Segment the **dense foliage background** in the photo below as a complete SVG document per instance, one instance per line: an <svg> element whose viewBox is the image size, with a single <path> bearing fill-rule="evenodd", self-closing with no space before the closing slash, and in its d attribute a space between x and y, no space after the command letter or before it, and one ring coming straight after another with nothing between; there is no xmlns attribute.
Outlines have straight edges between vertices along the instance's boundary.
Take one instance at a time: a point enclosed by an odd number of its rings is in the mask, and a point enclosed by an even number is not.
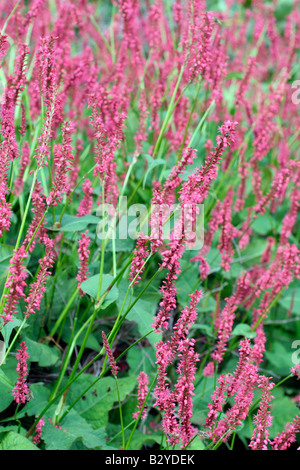
<svg viewBox="0 0 300 470"><path fill-rule="evenodd" d="M300 322L299 244L300 22L300 1L281 0L273 1L131 0L99 1L77 0L2 0L1 5L0 66L1 100L0 180L0 347L0 449L9 449L198 449L298 449L300 424L299 403ZM138 219L142 226L145 207L149 217L161 205L183 208L202 204L204 247L193 249L183 234L176 238L176 224L171 216L172 238L157 237L155 220L136 238L121 221L128 207L128 225ZM110 204L109 220L117 224L118 237L102 239L104 203ZM169 215L156 216L166 224Z"/></svg>

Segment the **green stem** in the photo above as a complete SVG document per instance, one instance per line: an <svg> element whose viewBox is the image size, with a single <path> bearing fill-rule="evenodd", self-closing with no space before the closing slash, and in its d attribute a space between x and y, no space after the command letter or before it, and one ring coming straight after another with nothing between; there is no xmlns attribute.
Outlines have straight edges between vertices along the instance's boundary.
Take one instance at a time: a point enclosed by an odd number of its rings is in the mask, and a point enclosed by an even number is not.
<svg viewBox="0 0 300 470"><path fill-rule="evenodd" d="M21 1L22 0L18 0L15 6L9 15L6 21L5 22L1 32L1 35L4 35L5 33L6 28L11 18L15 12Z"/></svg>
<svg viewBox="0 0 300 470"><path fill-rule="evenodd" d="M141 407L140 411L133 428L126 445L125 449L128 450L130 443L133 437L135 431L138 425L141 418L141 416L149 398L151 392L156 382L158 375L158 373L157 373L149 389L146 397L142 407Z"/></svg>
<svg viewBox="0 0 300 470"><path fill-rule="evenodd" d="M125 439L124 428L123 419L122 408L121 404L119 388L118 383L117 377L115 375L116 391L117 389L118 402L119 408L120 420L122 436L122 448L125 449Z"/></svg>

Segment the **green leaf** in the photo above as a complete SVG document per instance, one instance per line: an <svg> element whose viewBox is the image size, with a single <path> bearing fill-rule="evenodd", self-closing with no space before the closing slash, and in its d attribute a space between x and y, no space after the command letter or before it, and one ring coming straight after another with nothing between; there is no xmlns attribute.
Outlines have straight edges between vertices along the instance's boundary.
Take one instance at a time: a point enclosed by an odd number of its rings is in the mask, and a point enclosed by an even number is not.
<svg viewBox="0 0 300 470"><path fill-rule="evenodd" d="M190 298L189 296L193 291L194 286L199 278L199 268L195 266L195 264L191 265L189 261L188 264L185 260L182 264L182 274L178 278L177 283L176 281L177 292L179 303L184 308L189 302ZM201 300L199 304L200 306Z"/></svg>
<svg viewBox="0 0 300 470"><path fill-rule="evenodd" d="M104 377L97 382L77 403L75 406L76 411L95 429L106 427L108 422L108 415L114 403L118 400L115 381L114 377ZM75 383L71 385L68 395L68 400L71 404L95 379L93 375L85 374L77 378ZM121 401L123 401L134 388L137 384L136 377L127 377L118 379L119 388Z"/></svg>
<svg viewBox="0 0 300 470"><path fill-rule="evenodd" d="M199 330L206 335L212 338L215 338L215 336L212 331L211 326L206 324L194 324L190 326L192 327L190 328Z"/></svg>
<svg viewBox="0 0 300 470"><path fill-rule="evenodd" d="M61 226L58 230L60 231L67 232L73 232L82 231L86 229L89 224L94 224L94 225L99 223L99 218L95 216L90 215L86 215L82 217L71 216L69 215L64 215L62 219ZM52 219L49 219L49 223L51 221L52 223Z"/></svg>
<svg viewBox="0 0 300 470"><path fill-rule="evenodd" d="M152 324L153 324L158 303L162 295L155 293L150 293L148 294L144 294L131 309L127 316L127 320L132 321L136 323L140 334L142 336L146 334L153 329ZM161 334L152 331L152 333L147 336L147 338L151 345L154 347L157 342L161 339Z"/></svg>
<svg viewBox="0 0 300 470"><path fill-rule="evenodd" d="M49 367L57 364L60 359L60 355L59 351L55 347L51 347L45 344L36 342L25 336L24 340L28 348L29 356L29 360L32 362L36 362L42 367Z"/></svg>
<svg viewBox="0 0 300 470"><path fill-rule="evenodd" d="M292 358L292 350L288 351L280 342L274 342L273 344L272 351L266 351L265 354L266 357L269 361L271 365L274 372L282 376L287 375L290 371L291 367L293 367Z"/></svg>
<svg viewBox="0 0 300 470"><path fill-rule="evenodd" d="M43 428L43 432L42 437L46 445L46 450L66 450L70 449L73 443L80 440L87 448L92 449L97 447L101 447L106 445L105 437L106 437L104 428L93 430L91 425L73 409L72 409L66 417L60 424L62 429L57 428L49 421L45 422L45 426Z"/></svg>
<svg viewBox="0 0 300 470"><path fill-rule="evenodd" d="M283 19L292 12L294 4L294 1L292 0L279 0L276 5L275 11L274 13L277 20L281 20Z"/></svg>
<svg viewBox="0 0 300 470"><path fill-rule="evenodd" d="M144 445L145 444L146 444L151 447L151 445L158 444L160 444L162 440L162 436L163 435L151 433L153 434L142 434L141 432L137 431L136 431L130 444L130 450L141 450Z"/></svg>
<svg viewBox="0 0 300 470"><path fill-rule="evenodd" d="M166 162L165 160L159 159L154 159L149 155L145 155L146 158L148 162L148 166L149 165L144 178L143 183L143 189L145 189L145 187L148 175L149 175L154 168L160 165L164 165Z"/></svg>
<svg viewBox="0 0 300 470"><path fill-rule="evenodd" d="M0 413L4 410L9 406L13 399L12 390L14 386L14 385L8 378L5 374L1 368L0 371Z"/></svg>
<svg viewBox="0 0 300 470"><path fill-rule="evenodd" d="M18 319L13 317L13 320L9 322L2 328L1 332L5 342L6 345L7 343L8 345L12 330L20 326L22 322Z"/></svg>
<svg viewBox="0 0 300 470"><path fill-rule="evenodd" d="M130 374L138 375L140 371L143 371L150 375L156 368L155 362L156 360L155 350L151 347L141 347L141 345L137 345L129 350L127 354L127 362L130 368Z"/></svg>
<svg viewBox="0 0 300 470"><path fill-rule="evenodd" d="M285 425L289 422L293 421L295 417L299 414L299 410L296 403L292 402L290 398L284 395L281 399L274 394L273 390L272 393L276 397L272 402L272 425L270 429L270 438L273 439L278 434L284 430Z"/></svg>
<svg viewBox="0 0 300 470"><path fill-rule="evenodd" d="M34 444L25 437L13 431L10 431L5 435L0 444L0 450L9 450L13 451L20 450L40 450Z"/></svg>
<svg viewBox="0 0 300 470"><path fill-rule="evenodd" d="M300 314L300 288L288 288L288 289L284 291L283 298L278 301L279 304L284 308L292 313L293 313L299 316Z"/></svg>
<svg viewBox="0 0 300 470"><path fill-rule="evenodd" d="M101 275L97 274L87 279L87 280L82 283L80 287L81 287L82 291L89 295L96 300L97 296L100 276ZM118 299L119 293L118 288L114 284L108 293L102 305L102 309L104 309L112 303ZM110 285L114 279L110 274L104 274L102 278L101 295L105 292Z"/></svg>
<svg viewBox="0 0 300 470"><path fill-rule="evenodd" d="M260 215L253 221L252 226L253 230L259 234L264 235L266 235L274 230L274 221L269 214L265 213L266 214Z"/></svg>
<svg viewBox="0 0 300 470"><path fill-rule="evenodd" d="M232 336L242 336L248 338L252 338L256 337L256 332L255 332L252 330L250 325L243 323L238 323L234 328L232 332Z"/></svg>
<svg viewBox="0 0 300 470"><path fill-rule="evenodd" d="M9 245L2 244L1 246L0 244L0 279L4 277L6 277L8 268L9 268L9 261L13 254L13 251L14 247Z"/></svg>

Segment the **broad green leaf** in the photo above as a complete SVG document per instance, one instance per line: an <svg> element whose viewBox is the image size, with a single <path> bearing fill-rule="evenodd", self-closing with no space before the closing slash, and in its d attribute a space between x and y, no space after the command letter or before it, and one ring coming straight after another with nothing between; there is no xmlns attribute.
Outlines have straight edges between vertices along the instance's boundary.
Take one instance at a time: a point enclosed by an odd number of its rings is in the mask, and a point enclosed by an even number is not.
<svg viewBox="0 0 300 470"><path fill-rule="evenodd" d="M141 370L149 374L153 373L156 369L156 364L155 366L156 358L155 352L152 347L146 346L137 345L129 350L127 354L127 362L130 368L131 373L137 376Z"/></svg>
<svg viewBox="0 0 300 470"><path fill-rule="evenodd" d="M256 336L256 332L252 331L251 326L247 324L243 323L238 323L234 328L232 332L232 336L242 336L248 338L253 338Z"/></svg>
<svg viewBox="0 0 300 470"><path fill-rule="evenodd" d="M206 324L200 324L197 323L190 326L192 327L190 328L195 329L201 331L201 332L210 337L215 338L215 335L214 335L210 325Z"/></svg>
<svg viewBox="0 0 300 470"><path fill-rule="evenodd" d="M272 346L272 351L265 351L265 355L271 365L272 370L276 373L280 375L288 375L292 366L294 366L292 362L292 356L293 350L288 351L280 342L274 342Z"/></svg>
<svg viewBox="0 0 300 470"><path fill-rule="evenodd" d="M276 396L272 403L272 425L270 429L270 437L272 440L275 436L283 431L286 424L294 420L295 417L299 414L299 410L296 403L292 402L290 398L286 396L280 398L275 395L272 390L272 395Z"/></svg>
<svg viewBox="0 0 300 470"><path fill-rule="evenodd" d="M289 288L283 292L283 296L278 302L281 306L292 313L293 313L299 316L300 314L300 288Z"/></svg>
<svg viewBox="0 0 300 470"><path fill-rule="evenodd" d="M22 322L18 319L13 317L13 320L9 322L2 328L1 332L5 342L6 345L7 343L8 345L12 330L20 326Z"/></svg>
<svg viewBox="0 0 300 470"><path fill-rule="evenodd" d="M29 338L25 336L24 340L28 348L29 356L29 360L32 362L36 362L42 367L49 367L58 364L60 357L60 352L55 347L51 347L45 344L36 342Z"/></svg>
<svg viewBox="0 0 300 470"><path fill-rule="evenodd" d="M156 293L150 294L144 294L136 303L129 312L127 316L127 320L132 321L136 323L140 334L142 336L153 330L152 326L155 318L155 314L159 300L161 299L161 295ZM157 342L161 339L161 334L152 331L152 333L147 336L147 338L151 345L154 347Z"/></svg>
<svg viewBox="0 0 300 470"><path fill-rule="evenodd" d="M1 368L0 371L0 413L4 410L9 406L13 399L12 388L13 390L14 385L8 378L5 374Z"/></svg>
<svg viewBox="0 0 300 470"><path fill-rule="evenodd" d="M268 233L273 231L274 227L274 221L268 213L264 213L266 214L260 215L253 221L252 226L253 230L259 234L263 235L267 235Z"/></svg>
<svg viewBox="0 0 300 470"><path fill-rule="evenodd" d="M87 279L87 280L82 283L80 287L81 287L82 291L89 295L96 300L97 296L100 276L101 275L97 274ZM104 309L113 302L117 300L119 293L118 288L114 284L108 293L103 304L102 305L102 309ZM101 295L105 292L110 285L114 279L110 274L104 274L102 278Z"/></svg>
<svg viewBox="0 0 300 470"><path fill-rule="evenodd" d="M62 429L57 428L48 420L43 428L43 432L42 437L46 445L46 450L68 450L74 442L81 441L87 448L92 449L106 445L105 437L106 437L104 428L94 430L90 424L73 409L72 409L60 424Z"/></svg>
<svg viewBox="0 0 300 470"><path fill-rule="evenodd" d="M17 433L13 431L10 431L5 435L0 444L0 450L5 450L5 451L9 450L13 451L20 450L39 450L37 446L36 446L28 439L20 434Z"/></svg>
<svg viewBox="0 0 300 470"><path fill-rule="evenodd" d="M89 224L94 224L94 225L99 223L99 218L95 216L91 215L86 215L82 217L78 217L69 215L64 215L62 219L61 226L58 230L64 232L76 232L85 230ZM52 224L52 219L50 218L48 223Z"/></svg>
<svg viewBox="0 0 300 470"><path fill-rule="evenodd" d="M115 381L114 377L104 377L97 382L77 403L75 406L76 411L95 429L107 427L109 413L114 403L118 400ZM68 395L68 400L71 404L95 379L93 375L86 374L78 378L75 383L71 385ZM118 379L121 402L125 399L132 390L136 387L137 383L136 377L128 377Z"/></svg>
<svg viewBox="0 0 300 470"><path fill-rule="evenodd" d="M162 435L153 433L149 434L144 434L138 431L136 431L130 444L130 450L141 450L145 444L150 447L156 444L160 444L162 440Z"/></svg>

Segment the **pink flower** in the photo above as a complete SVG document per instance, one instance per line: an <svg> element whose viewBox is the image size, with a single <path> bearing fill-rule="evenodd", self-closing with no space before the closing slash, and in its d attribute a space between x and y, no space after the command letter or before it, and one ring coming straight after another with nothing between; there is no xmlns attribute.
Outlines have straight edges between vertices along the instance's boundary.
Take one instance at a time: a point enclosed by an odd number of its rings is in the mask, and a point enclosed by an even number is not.
<svg viewBox="0 0 300 470"><path fill-rule="evenodd" d="M222 266L224 270L228 272L230 269L230 263L232 260L234 253L232 243L232 239L236 237L240 232L232 225L231 220L231 209L233 198L233 189L231 188L228 193L221 207L219 216L221 220L221 232L218 247L220 251L222 258L221 266Z"/></svg>
<svg viewBox="0 0 300 470"><path fill-rule="evenodd" d="M214 363L211 361L204 367L203 372L203 376L206 377L213 377L215 372Z"/></svg>
<svg viewBox="0 0 300 470"><path fill-rule="evenodd" d="M12 317L16 311L19 298L25 297L24 290L26 286L25 280L28 274L24 265L24 261L28 256L23 245L21 247L14 251L14 253L10 261L11 266L10 269L10 273L5 286L8 290L8 294L5 297L4 303L3 314L0 315L3 319L3 325L4 325L13 319Z"/></svg>
<svg viewBox="0 0 300 470"><path fill-rule="evenodd" d="M269 394L275 383L270 383L270 379L264 376L259 376L259 383L258 387L262 388L262 397L261 397L259 409L254 419L256 427L255 428L252 435L251 441L249 445L253 450L267 450L267 445L270 441L269 436L269 432L268 428L272 425L272 419L270 409L270 403L272 398L275 398Z"/></svg>
<svg viewBox="0 0 300 470"><path fill-rule="evenodd" d="M299 415L291 422L286 425L284 430L275 437L271 444L273 450L286 450L290 447L292 443L296 441L296 436L295 436L300 430L300 415Z"/></svg>
<svg viewBox="0 0 300 470"><path fill-rule="evenodd" d="M45 164L47 167L50 154L50 144L53 133L53 126L55 118L59 108L58 89L58 69L55 63L55 44L56 38L49 36L41 39L41 43L36 60L37 64L36 69L36 85L39 89L37 93L42 93L43 98L46 109L46 114L42 132L38 139L38 145L36 149L34 158L36 158L38 168L41 168Z"/></svg>
<svg viewBox="0 0 300 470"><path fill-rule="evenodd" d="M118 376L117 375L119 369L116 363L115 359L113 355L108 341L106 336L104 332L102 330L103 346L104 347L110 363L111 369L111 371L114 376Z"/></svg>
<svg viewBox="0 0 300 470"><path fill-rule="evenodd" d="M300 364L296 364L294 368L291 368L291 373L297 377L299 380L300 378Z"/></svg>
<svg viewBox="0 0 300 470"><path fill-rule="evenodd" d="M77 216L80 217L90 214L93 204L93 190L91 182L88 178L87 178L83 184L82 188L84 195L84 196L80 203L78 210Z"/></svg>
<svg viewBox="0 0 300 470"><path fill-rule="evenodd" d="M36 425L35 431L35 435L33 437L33 442L35 445L39 444L41 439L42 429L45 423L45 421L44 417L40 419Z"/></svg>
<svg viewBox="0 0 300 470"><path fill-rule="evenodd" d="M142 234L138 237L136 246L133 252L134 254L131 265L131 269L129 275L129 279L132 285L137 284L139 279L141 279L141 275L145 267L145 261L149 255L149 251L147 245L148 237Z"/></svg>
<svg viewBox="0 0 300 470"><path fill-rule="evenodd" d="M79 246L78 250L80 265L79 270L77 275L78 287L82 296L84 295L84 292L80 289L80 285L86 280L87 280L89 272L88 271L88 265L90 252L89 248L90 240L88 236L87 237L88 229L85 233L81 233L81 237L79 240Z"/></svg>
<svg viewBox="0 0 300 470"><path fill-rule="evenodd" d="M58 202L62 202L63 195L67 190L67 173L71 166L73 160L72 149L72 144L71 133L73 129L73 125L70 123L64 123L62 130L63 140L61 145L56 145L54 153L55 171L55 175L53 183L52 189L48 198L46 199L48 206L56 206Z"/></svg>
<svg viewBox="0 0 300 470"><path fill-rule="evenodd" d="M194 385L196 369L196 364L199 360L199 355L194 350L195 341L187 339L180 343L178 348L180 361L177 368L177 373L181 374L175 386L175 394L178 404L178 416L180 424L180 435L182 442L182 447L187 446L192 438L195 434L196 430L190 423L193 415L193 403L192 398L194 395Z"/></svg>
<svg viewBox="0 0 300 470"><path fill-rule="evenodd" d="M43 217L46 210L46 206L45 197L43 193L42 187L40 183L36 182L34 190L32 196L32 204L33 206L32 210L34 217L28 229L27 228L27 233L23 243L23 247L27 248L28 244L31 242L29 249L30 254L33 250L38 240L43 244L47 243L49 239L45 225L45 220L41 221Z"/></svg>
<svg viewBox="0 0 300 470"><path fill-rule="evenodd" d="M236 122L226 121L219 129L220 133L217 137L217 146L206 160L205 165L198 168L193 173L181 187L179 201L185 205L190 205L201 204L206 197L208 193L210 186L212 180L216 179L217 175L217 165L220 161L223 154L226 148L235 142L235 130L238 123Z"/></svg>
<svg viewBox="0 0 300 470"><path fill-rule="evenodd" d="M29 294L25 301L27 303L27 307L25 313L24 312L25 317L28 317L36 311L40 309L40 304L44 294L47 290L46 286L47 278L52 273L48 270L53 266L55 254L53 250L53 242L49 240L46 249L46 254L40 261L39 259L40 268L35 282L30 285L30 289Z"/></svg>
<svg viewBox="0 0 300 470"><path fill-rule="evenodd" d="M180 264L180 258L182 257L184 250L184 244L183 239L173 239L171 234L170 249L163 252L163 260L161 268L168 268L168 273L160 290L164 296L159 304L160 308L156 316L153 326L156 331L159 331L168 327L168 321L171 315L171 311L175 309L177 304L176 301L176 288L175 283L177 279L178 275L181 271Z"/></svg>
<svg viewBox="0 0 300 470"><path fill-rule="evenodd" d="M138 385L139 383L138 392L138 411L134 413L133 414L133 418L137 419L139 415L139 413L142 409L148 392L148 377L146 373L142 371L141 371L138 378ZM147 410L145 406L141 415L141 419L144 419L147 415Z"/></svg>
<svg viewBox="0 0 300 470"><path fill-rule="evenodd" d="M13 391L14 398L17 403L26 403L28 396L29 390L26 379L27 375L28 375L27 360L29 356L27 347L25 343L26 342L22 342L16 356L18 362L16 370L18 373L18 377L16 385Z"/></svg>

